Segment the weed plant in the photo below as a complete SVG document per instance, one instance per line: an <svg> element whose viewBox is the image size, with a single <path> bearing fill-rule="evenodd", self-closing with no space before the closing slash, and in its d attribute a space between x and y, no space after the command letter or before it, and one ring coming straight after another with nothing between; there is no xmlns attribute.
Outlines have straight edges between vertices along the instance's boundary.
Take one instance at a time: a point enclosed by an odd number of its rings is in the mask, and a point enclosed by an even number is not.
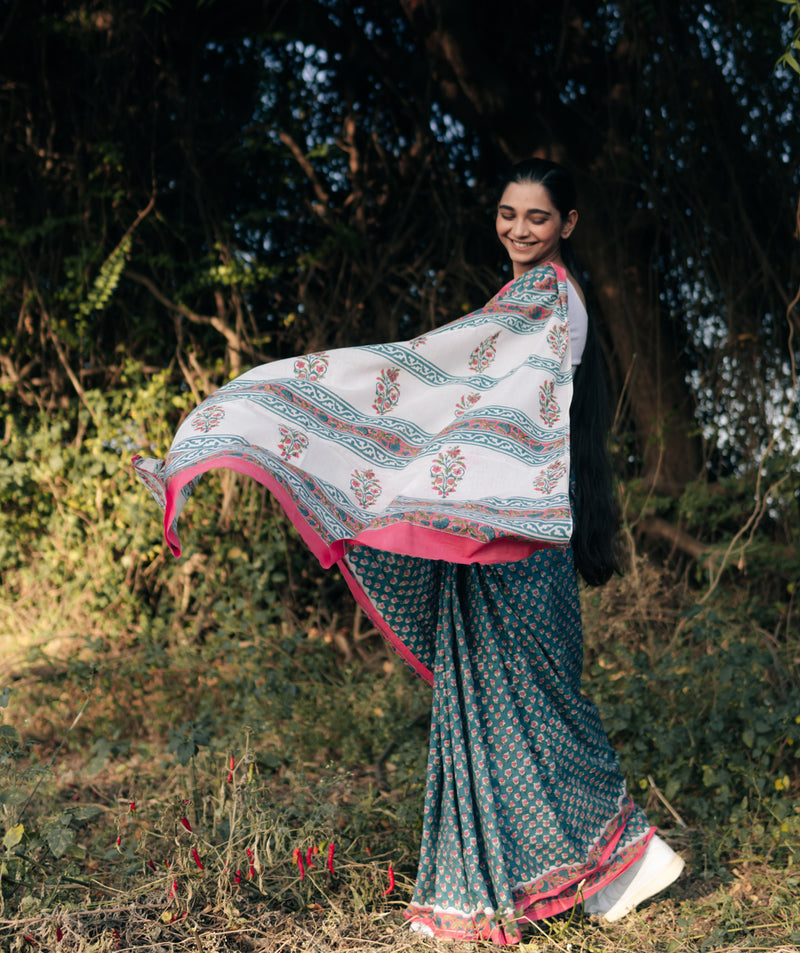
<svg viewBox="0 0 800 953"><path fill-rule="evenodd" d="M154 505L132 478L128 456L150 441L159 455L188 398L164 376L145 378L132 366L117 391L88 394L72 428L45 415L9 428L0 470L0 559L3 650L0 673L0 950L106 951L110 950L405 950L429 948L402 929L402 910L410 897L419 839L427 746L428 689L408 673L354 608L341 579L318 568L263 490L236 477L208 477L198 488L181 525L185 557L177 562L164 551ZM731 572L708 600L692 572L672 573L637 555L626 577L583 595L586 641L585 688L599 706L633 792L666 837L688 857L688 873L662 897L614 927L583 919L578 912L529 929L522 950L731 951L800 949L800 814L798 642L792 607L798 570L784 539L775 572L761 587L759 573ZM685 512L703 521L703 495L695 489ZM152 419L153 406L172 408L162 421Z"/></svg>

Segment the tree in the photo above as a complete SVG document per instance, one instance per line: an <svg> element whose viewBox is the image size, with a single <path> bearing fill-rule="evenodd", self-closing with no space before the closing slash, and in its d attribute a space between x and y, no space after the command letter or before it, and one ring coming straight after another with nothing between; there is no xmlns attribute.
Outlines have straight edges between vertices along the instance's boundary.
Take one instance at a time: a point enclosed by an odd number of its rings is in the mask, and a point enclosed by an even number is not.
<svg viewBox="0 0 800 953"><path fill-rule="evenodd" d="M704 329L711 320L727 326L727 347L715 348L714 359L734 355L745 380L768 380L774 375L776 350L785 340L775 323L785 307L793 274L789 200L795 185L788 158L797 144L794 104L787 84L771 74L780 35L776 5L676 3L566 3L559 5L402 0L404 9L426 47L441 99L467 124L481 128L511 160L537 152L564 161L583 174L583 221L576 235L596 280L615 377L647 471L660 487L674 489L701 472L701 452L688 373L698 367ZM752 434L737 434L743 453L753 450ZM755 387L752 403L763 402L764 388Z"/></svg>
<svg viewBox="0 0 800 953"><path fill-rule="evenodd" d="M1 30L3 255L0 291L8 305L2 343L2 384L16 406L55 407L73 392L115 380L125 352L153 367L171 364L198 396L247 364L308 349L411 335L483 302L504 272L492 235L494 183L508 161L537 152L567 162L581 185L580 248L594 278L620 410L623 465L660 489L675 492L710 460L713 473L733 470L761 443L768 426L763 409L781 372L782 320L796 272L789 198L796 186L790 163L798 127L791 85L771 70L780 46L779 4L631 2L593 4L583 0L542 7L531 0L504 0L490 6L476 0L388 0L230 3L161 0L145 7L122 0L86 3L35 1L8 7ZM721 415L733 440L714 447L713 417Z"/></svg>

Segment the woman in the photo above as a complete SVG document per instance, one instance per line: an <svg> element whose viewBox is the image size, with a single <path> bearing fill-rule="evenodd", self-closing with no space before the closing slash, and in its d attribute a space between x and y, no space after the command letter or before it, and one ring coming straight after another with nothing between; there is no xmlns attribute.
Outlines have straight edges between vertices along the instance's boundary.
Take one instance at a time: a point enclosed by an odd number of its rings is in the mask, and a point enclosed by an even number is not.
<svg viewBox="0 0 800 953"><path fill-rule="evenodd" d="M165 509L165 533L174 553L180 553L175 523L198 475L220 465L251 475L272 490L323 565L338 564L355 596L404 661L433 686L432 722L419 874L407 915L413 930L441 937L518 942L521 924L563 911L582 901L587 911L614 921L677 878L684 864L654 832L630 797L594 706L581 697L582 637L576 568L591 585L606 582L616 568L612 546L616 517L605 439L607 426L600 357L569 238L578 220L571 178L561 166L534 158L513 167L497 208L497 233L513 265L514 278L482 309L410 342L318 353L255 368L211 396L183 422L166 461L136 459L137 472Z"/></svg>

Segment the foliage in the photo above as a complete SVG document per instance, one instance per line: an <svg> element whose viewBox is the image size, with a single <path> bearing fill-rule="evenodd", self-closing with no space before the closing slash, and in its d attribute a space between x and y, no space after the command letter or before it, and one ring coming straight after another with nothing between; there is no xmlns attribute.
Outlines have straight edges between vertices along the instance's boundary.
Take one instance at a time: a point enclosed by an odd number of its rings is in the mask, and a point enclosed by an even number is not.
<svg viewBox="0 0 800 953"><path fill-rule="evenodd" d="M647 791L650 777L669 803L682 804L694 825L723 820L742 823L756 810L777 844L792 853L800 835L800 813L789 792L800 755L800 716L797 680L789 673L794 648L776 644L763 632L744 637L735 618L721 619L712 613L708 619L695 618L682 641L675 640L668 653L654 659L648 652L621 649L597 659L591 671L592 683L602 692L601 705L605 727L618 743L627 777L636 778Z"/></svg>
<svg viewBox="0 0 800 953"><path fill-rule="evenodd" d="M112 0L100 8L36 1L15 6L1 35L4 121L0 135L0 301L0 383L13 415L55 410L68 395L115 386L126 356L152 367L173 366L197 399L250 364L327 347L410 336L481 303L501 284L501 255L490 233L495 184L508 159L541 151L567 160L580 178L581 224L577 234L604 308L602 327L613 371L632 475L644 469L672 492L708 464L713 475L735 471L769 438L771 407L787 385L785 303L798 272L789 201L798 186L790 159L797 145L795 89L771 68L785 4L702 4L577 3L574 18L526 0L495 9L472 0L460 8L438 2L267 4L151 3ZM707 447L704 457L695 422L695 402ZM729 443L717 439L722 420Z"/></svg>
<svg viewBox="0 0 800 953"><path fill-rule="evenodd" d="M779 59L777 65L780 66L785 65L790 67L800 75L800 64L798 61L796 51L800 50L800 2L797 0L779 0L779 2L785 5L785 10L789 17L793 29L793 33L786 45L786 49Z"/></svg>
<svg viewBox="0 0 800 953"><path fill-rule="evenodd" d="M800 942L796 845L800 836L796 652L798 583L796 386L786 348L798 264L786 198L795 192L796 95L786 76L771 74L779 15L797 4L576 4L574 17L524 1L498 9L477 2L245 4L155 2L53 5L36 0L14 6L0 29L3 123L0 132L0 383L5 404L0 479L0 818L0 933L3 945L105 950L126 943L223 943L233 931L258 945L256 924L309 949L305 923L347 949L350 916L376 948L388 943L384 918L408 898L417 843L425 758L426 689L406 674L353 607L341 579L318 569L264 490L233 475L205 477L181 523L185 559L167 557L153 504L132 477L128 460L136 450L163 456L182 414L247 364L327 346L409 336L482 302L500 284L501 264L490 238L495 177L508 158L538 150L564 158L579 172L583 244L605 308L604 335L620 400L616 438L631 569L625 578L586 596L588 691L599 703L635 791L695 864L687 887L656 907L657 929L609 934L587 922L555 921L530 947L688 951ZM292 852L336 843L337 878L320 863L302 876ZM385 897L390 860L399 888ZM787 406L783 443L771 439ZM412 947L391 922L393 945Z"/></svg>
<svg viewBox="0 0 800 953"><path fill-rule="evenodd" d="M44 419L10 432L0 480L3 614L8 637L0 682L15 687L0 694L0 815L2 819L0 881L7 927L26 922L41 942L57 928L74 943L122 928L98 897L146 904L147 929L178 937L187 917L209 929L238 929L253 916L332 916L337 909L373 922L407 899L414 871L425 769L428 689L408 674L354 610L341 582L318 570L258 486L233 481L227 488L201 481L183 519L185 560L166 559L152 503L134 483L122 456L139 449L143 418L159 452L191 397L164 373L147 377L130 361L118 390L85 393L74 434L60 421ZM797 861L800 728L792 616L797 563L787 557L784 581L770 592L757 573L728 569L715 595L696 611L697 583L687 574L670 590L668 575L637 555L626 578L585 594L588 691L598 702L634 791L673 840L695 857L692 883L705 876L735 883L748 856L769 857L774 886ZM763 924L785 916L790 937L800 917L788 900L764 903L772 919L744 912L741 901L717 912L681 901L688 950L704 915L761 941ZM694 487L683 503L683 518L723 545L738 525L726 506L734 496ZM564 942L601 948L596 926L550 924ZM779 539L784 515L776 500L776 523L762 523L751 547ZM325 874L326 844L336 843L337 879ZM317 865L300 879L295 848ZM389 862L399 885L387 900ZM201 910L218 909L213 927Z"/></svg>

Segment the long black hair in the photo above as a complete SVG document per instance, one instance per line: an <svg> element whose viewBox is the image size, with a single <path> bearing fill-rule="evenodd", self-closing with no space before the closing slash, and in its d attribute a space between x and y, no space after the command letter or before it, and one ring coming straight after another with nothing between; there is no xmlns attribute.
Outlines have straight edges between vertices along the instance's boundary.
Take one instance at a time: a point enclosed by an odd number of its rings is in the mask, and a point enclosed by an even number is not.
<svg viewBox="0 0 800 953"><path fill-rule="evenodd" d="M587 276L568 238L560 241L561 258L568 272L579 284L586 300L588 316L587 336L580 364L575 368L570 418L571 489L575 516L572 543L577 570L589 585L602 585L616 572L622 572L615 540L619 525L619 513L614 490L614 479L607 441L611 420L611 407L607 373L595 326L596 305ZM530 158L514 165L504 179L502 189L511 183L540 184L546 189L552 203L564 220L576 206L576 193L572 176L563 166L546 159Z"/></svg>

